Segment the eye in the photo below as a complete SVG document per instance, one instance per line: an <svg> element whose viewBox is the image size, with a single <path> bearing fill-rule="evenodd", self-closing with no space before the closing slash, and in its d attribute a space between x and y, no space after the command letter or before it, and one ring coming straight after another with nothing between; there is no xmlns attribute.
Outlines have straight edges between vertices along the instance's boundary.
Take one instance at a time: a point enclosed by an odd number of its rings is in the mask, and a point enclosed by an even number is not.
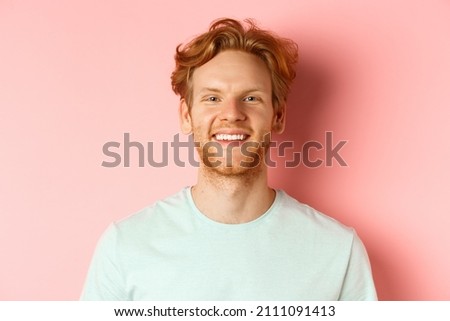
<svg viewBox="0 0 450 321"><path fill-rule="evenodd" d="M219 98L215 96L208 96L204 98L204 101L209 102L218 102L219 100Z"/></svg>
<svg viewBox="0 0 450 321"><path fill-rule="evenodd" d="M258 101L258 98L254 96L247 96L249 97L246 97L245 96L244 101L249 102L254 102Z"/></svg>

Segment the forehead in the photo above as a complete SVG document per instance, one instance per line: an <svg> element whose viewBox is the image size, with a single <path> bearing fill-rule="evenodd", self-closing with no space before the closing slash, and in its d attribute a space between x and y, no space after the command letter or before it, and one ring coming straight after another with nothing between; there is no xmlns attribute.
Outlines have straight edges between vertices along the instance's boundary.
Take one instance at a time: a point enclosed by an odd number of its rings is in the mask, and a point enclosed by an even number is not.
<svg viewBox="0 0 450 321"><path fill-rule="evenodd" d="M204 88L215 88L219 90L229 90L233 91L246 90L249 88L256 88L263 91L271 91L271 80L270 71L262 60L255 55L240 51L229 50L220 53L206 63L195 70L192 78L192 82L194 93L200 91Z"/></svg>

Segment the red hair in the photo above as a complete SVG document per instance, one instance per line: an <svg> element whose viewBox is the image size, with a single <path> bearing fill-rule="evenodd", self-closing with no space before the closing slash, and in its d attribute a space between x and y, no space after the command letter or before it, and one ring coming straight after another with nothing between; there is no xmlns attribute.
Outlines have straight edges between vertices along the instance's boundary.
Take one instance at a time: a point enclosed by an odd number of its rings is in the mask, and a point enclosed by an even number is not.
<svg viewBox="0 0 450 321"><path fill-rule="evenodd" d="M198 36L185 45L179 44L176 49L175 59L176 65L171 77L173 91L182 98L191 106L192 90L191 78L194 70L212 59L220 52L227 50L238 50L252 54L262 59L270 71L272 80L272 100L275 110L286 101L290 86L296 75L294 68L298 58L298 49L296 43L289 39L282 38L269 31L258 28L252 20L248 19L244 20L247 25L233 19L225 18L214 21L211 25L209 31Z"/></svg>

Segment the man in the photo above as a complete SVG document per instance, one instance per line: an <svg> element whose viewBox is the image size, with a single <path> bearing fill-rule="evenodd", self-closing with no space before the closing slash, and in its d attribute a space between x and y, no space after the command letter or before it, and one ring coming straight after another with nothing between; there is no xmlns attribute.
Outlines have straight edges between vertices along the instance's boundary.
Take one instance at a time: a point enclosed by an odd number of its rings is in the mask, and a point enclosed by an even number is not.
<svg viewBox="0 0 450 321"><path fill-rule="evenodd" d="M364 247L354 231L292 198L281 190L275 191L267 184L267 167L264 161L270 133L280 133L284 130L286 101L290 85L295 76L294 66L297 59L297 47L293 42L258 28L249 20L246 25L231 19L221 19L212 24L209 31L199 36L183 47L178 45L175 58L176 68L172 75L172 88L181 97L179 113L183 133L193 135L201 161L197 183L109 227L98 244L81 298L87 300L377 300L369 262Z"/></svg>

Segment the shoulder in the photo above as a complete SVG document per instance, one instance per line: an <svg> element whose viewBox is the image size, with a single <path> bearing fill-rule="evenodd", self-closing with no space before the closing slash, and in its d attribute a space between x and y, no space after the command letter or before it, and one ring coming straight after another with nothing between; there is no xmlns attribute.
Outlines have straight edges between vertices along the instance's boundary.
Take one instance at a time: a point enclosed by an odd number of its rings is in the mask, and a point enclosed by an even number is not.
<svg viewBox="0 0 450 321"><path fill-rule="evenodd" d="M110 229L114 229L120 235L134 235L155 233L169 227L174 222L182 222L189 217L188 213L190 209L190 205L186 196L187 192L187 188L185 188L180 191L163 199L159 200L140 210L124 218L113 223Z"/></svg>
<svg viewBox="0 0 450 321"><path fill-rule="evenodd" d="M355 236L355 232L353 228L345 225L334 218L323 213L306 204L300 202L283 191L281 190L277 191L280 195L280 204L278 216L281 220L289 222L289 226L309 234L318 235L323 239L327 239L334 240L339 239L343 241L352 242ZM286 222L283 223L287 226Z"/></svg>

